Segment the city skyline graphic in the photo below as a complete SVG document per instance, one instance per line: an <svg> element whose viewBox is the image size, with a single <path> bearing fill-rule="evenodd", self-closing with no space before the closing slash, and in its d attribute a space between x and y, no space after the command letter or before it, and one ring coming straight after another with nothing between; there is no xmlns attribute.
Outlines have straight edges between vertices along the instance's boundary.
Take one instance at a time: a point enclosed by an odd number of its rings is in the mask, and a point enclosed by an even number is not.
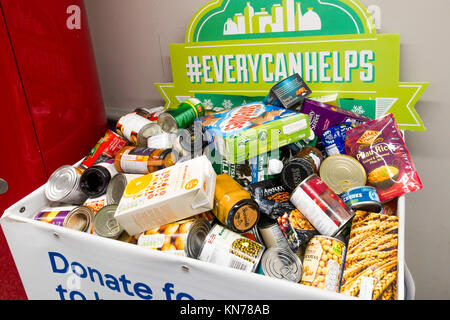
<svg viewBox="0 0 450 320"><path fill-rule="evenodd" d="M303 12L301 6L302 1L290 0L282 0L282 3L274 4L270 9L270 14L265 8L261 8L259 12L256 12L253 6L248 1L242 13L236 13L232 18L228 18L224 25L223 35L233 35L259 33L288 32L291 31L313 31L322 29L322 22L320 16L311 7Z"/></svg>

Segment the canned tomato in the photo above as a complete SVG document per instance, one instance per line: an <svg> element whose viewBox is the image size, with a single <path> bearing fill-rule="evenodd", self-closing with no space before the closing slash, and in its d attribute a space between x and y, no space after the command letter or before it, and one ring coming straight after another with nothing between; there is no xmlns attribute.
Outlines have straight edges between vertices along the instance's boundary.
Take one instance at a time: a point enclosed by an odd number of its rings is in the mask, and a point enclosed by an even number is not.
<svg viewBox="0 0 450 320"><path fill-rule="evenodd" d="M114 217L115 213L117 209L118 205L114 204L115 205L109 205L105 206L97 212L94 218L93 228L95 233L100 236L113 239L117 239L122 233L123 229Z"/></svg>
<svg viewBox="0 0 450 320"><path fill-rule="evenodd" d="M303 181L293 192L290 199L294 205L308 220L317 231L322 235L333 236L337 234L346 224L350 222L354 215L354 212L347 208L345 204L327 185L320 177L314 174Z"/></svg>
<svg viewBox="0 0 450 320"><path fill-rule="evenodd" d="M120 118L116 125L116 132L120 134L133 144L137 146L143 147L147 147L147 139L152 136L162 133L161 127L155 122L153 122L133 112L125 115Z"/></svg>
<svg viewBox="0 0 450 320"><path fill-rule="evenodd" d="M257 223L259 219L260 213L258 204L253 200L249 192L245 190L242 186L227 174L217 175L215 188L213 213L222 224L227 226L233 231L240 233L246 232L254 227Z"/></svg>
<svg viewBox="0 0 450 320"><path fill-rule="evenodd" d="M107 130L106 134L101 138L90 152L84 159L81 164L83 168L87 168L91 167L95 163L114 158L117 152L123 148L129 145L129 142L121 137L121 136L110 130Z"/></svg>
<svg viewBox="0 0 450 320"><path fill-rule="evenodd" d="M199 118L205 115L205 109L202 104L201 101L195 98L191 98L182 102L177 109L168 110L161 114L158 118L158 123L161 127L164 132L170 133L175 132L179 129L185 129L189 127L194 123L195 119Z"/></svg>
<svg viewBox="0 0 450 320"><path fill-rule="evenodd" d="M375 188L368 186L363 187L358 187L350 189L340 194L341 198L348 207L354 211L360 210L365 211L377 213L384 213L384 207L380 200L377 192Z"/></svg>
<svg viewBox="0 0 450 320"><path fill-rule="evenodd" d="M143 232L138 238L137 244L140 246L188 257L197 258L202 244L211 228L211 224L214 219L213 215L207 212L188 219L184 219L173 223L167 224L157 228Z"/></svg>
<svg viewBox="0 0 450 320"><path fill-rule="evenodd" d="M45 195L47 199L53 202L59 202L76 205L81 205L89 197L81 190L80 183L80 178L84 171L84 169L68 165L65 165L54 171L50 177L45 187Z"/></svg>
<svg viewBox="0 0 450 320"><path fill-rule="evenodd" d="M120 201L127 185L131 180L138 178L142 176L142 174L131 174L119 173L112 178L109 183L107 188L106 195L106 202L109 204L118 204Z"/></svg>
<svg viewBox="0 0 450 320"><path fill-rule="evenodd" d="M34 220L45 222L51 224L68 228L79 231L86 232L91 232L92 228L93 212L89 207L83 206L65 206L63 207L57 207L45 208L34 217Z"/></svg>
<svg viewBox="0 0 450 320"><path fill-rule="evenodd" d="M264 246L256 242L226 228L219 224L216 224L207 235L199 254L198 259L202 261L208 262L245 271L254 272L256 269L260 261L265 248Z"/></svg>
<svg viewBox="0 0 450 320"><path fill-rule="evenodd" d="M304 285L310 286L335 292L338 292L343 268L345 252L346 248L343 242L334 238L318 235L320 236L314 236L309 242L304 255L302 275L300 283Z"/></svg>
<svg viewBox="0 0 450 320"><path fill-rule="evenodd" d="M261 259L257 272L263 275L275 278L287 280L292 282L299 283L301 278L302 272L302 264L298 256L294 254L291 250L287 248L277 247L271 247L265 251Z"/></svg>

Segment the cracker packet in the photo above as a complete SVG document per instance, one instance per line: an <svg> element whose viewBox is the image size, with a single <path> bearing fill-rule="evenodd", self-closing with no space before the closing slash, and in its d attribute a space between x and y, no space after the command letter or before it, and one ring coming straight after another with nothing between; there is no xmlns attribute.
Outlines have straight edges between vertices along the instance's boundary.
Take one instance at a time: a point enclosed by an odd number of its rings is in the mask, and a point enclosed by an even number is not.
<svg viewBox="0 0 450 320"><path fill-rule="evenodd" d="M411 158L393 115L389 114L359 126L347 132L345 142L346 153L359 161L365 169L367 176L367 184L376 188L381 202L386 202L394 198L410 192L418 191L423 187L413 162Z"/></svg>

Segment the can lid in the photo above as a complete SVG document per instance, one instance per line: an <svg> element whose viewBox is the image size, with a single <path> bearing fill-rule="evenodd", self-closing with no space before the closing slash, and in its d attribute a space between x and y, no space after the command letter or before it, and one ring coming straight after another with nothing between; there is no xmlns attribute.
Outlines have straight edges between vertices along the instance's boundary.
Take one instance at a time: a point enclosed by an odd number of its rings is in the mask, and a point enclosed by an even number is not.
<svg viewBox="0 0 450 320"><path fill-rule="evenodd" d="M99 210L96 214L94 218L94 230L96 234L103 237L112 238L116 238L122 233L123 229L114 217L116 211L118 206L116 203L112 205L108 205Z"/></svg>
<svg viewBox="0 0 450 320"><path fill-rule="evenodd" d="M126 174L118 174L112 178L108 185L106 193L106 198L107 203L114 204L118 204L120 201L127 184L127 179L125 175Z"/></svg>
<svg viewBox="0 0 450 320"><path fill-rule="evenodd" d="M93 210L89 207L85 206L80 206L70 211L65 220L63 225L64 227L84 232L90 231L89 230L92 225L92 222L94 214Z"/></svg>
<svg viewBox="0 0 450 320"><path fill-rule="evenodd" d="M156 122L154 123L150 123L144 126L140 131L137 138L138 146L147 148L148 141L147 141L149 137L155 136L160 134L163 133L161 126L157 123Z"/></svg>
<svg viewBox="0 0 450 320"><path fill-rule="evenodd" d="M190 229L186 240L185 251L188 257L196 259L200 253L204 242L206 238L212 227L210 222L204 218L200 218L194 222Z"/></svg>
<svg viewBox="0 0 450 320"><path fill-rule="evenodd" d="M163 112L158 118L158 123L163 131L166 132L171 133L175 132L178 128L178 126L175 119L170 113L166 112Z"/></svg>
<svg viewBox="0 0 450 320"><path fill-rule="evenodd" d="M314 169L311 163L305 159L301 158L292 158L288 163L283 169L281 173L281 178L282 184L285 188L289 190L293 190L303 181L308 177L314 173Z"/></svg>
<svg viewBox="0 0 450 320"><path fill-rule="evenodd" d="M262 257L261 262L261 266L263 273L267 276L290 281L298 283L300 281L302 273L302 264L298 256L293 253L290 249L281 247L271 247L266 250Z"/></svg>
<svg viewBox="0 0 450 320"><path fill-rule="evenodd" d="M81 176L74 166L66 165L57 169L50 177L46 185L45 192L46 197L51 201L58 201L62 200L70 194L70 193L77 185Z"/></svg>
<svg viewBox="0 0 450 320"><path fill-rule="evenodd" d="M255 200L251 199L243 199L235 204L231 209L227 220L227 226L233 231L237 233L244 233L252 229L258 223L260 216L260 210L259 206Z"/></svg>
<svg viewBox="0 0 450 320"><path fill-rule="evenodd" d="M363 186L366 184L367 176L364 168L357 160L350 156L346 155L342 155L334 155L326 158L321 165L320 170L320 177L336 194L340 194L349 189L356 187Z"/></svg>

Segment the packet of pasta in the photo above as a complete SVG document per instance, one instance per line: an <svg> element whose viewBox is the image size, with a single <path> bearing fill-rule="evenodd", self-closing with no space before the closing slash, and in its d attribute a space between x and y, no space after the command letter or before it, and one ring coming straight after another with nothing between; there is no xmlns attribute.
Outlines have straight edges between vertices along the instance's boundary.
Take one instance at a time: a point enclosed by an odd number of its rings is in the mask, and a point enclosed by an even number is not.
<svg viewBox="0 0 450 320"><path fill-rule="evenodd" d="M422 184L417 172L392 113L386 115L357 127L347 132L345 143L345 147L347 154L358 160L366 170L368 184L376 188L381 202L386 202L403 194L416 191L422 189Z"/></svg>

